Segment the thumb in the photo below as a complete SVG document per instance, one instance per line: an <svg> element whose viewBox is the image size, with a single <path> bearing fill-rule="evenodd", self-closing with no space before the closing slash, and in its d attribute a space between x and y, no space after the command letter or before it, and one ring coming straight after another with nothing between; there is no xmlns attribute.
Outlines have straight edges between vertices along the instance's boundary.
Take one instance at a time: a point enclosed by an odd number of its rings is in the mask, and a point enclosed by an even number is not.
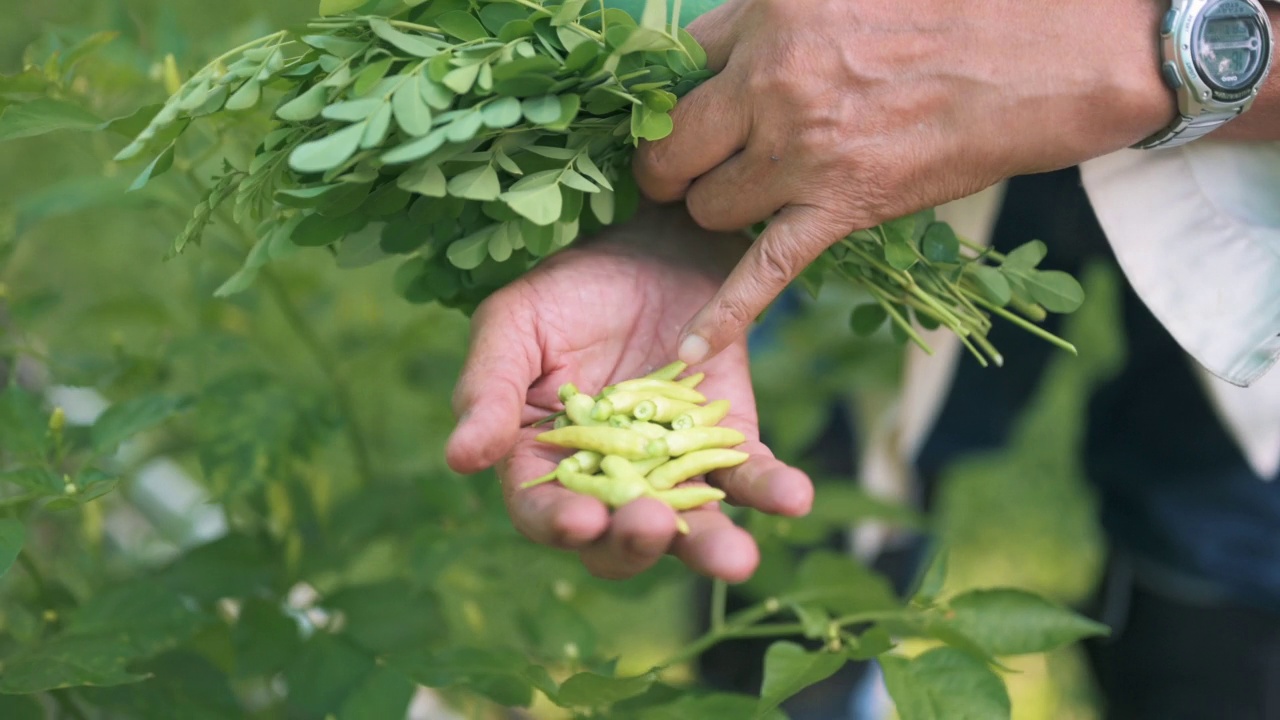
<svg viewBox="0 0 1280 720"><path fill-rule="evenodd" d="M529 387L540 375L539 351L536 341L532 319L522 321L512 307L504 307L502 295L490 299L498 305L486 307L482 305L473 318L471 345L453 397L454 410L459 420L446 445L446 462L456 472L470 474L489 468L513 449L518 436Z"/></svg>
<svg viewBox="0 0 1280 720"><path fill-rule="evenodd" d="M758 239L752 244L719 290L685 327L679 349L679 360L694 365L712 357L746 334L751 324L814 259L843 235L820 209L808 206L787 206L773 219Z"/></svg>

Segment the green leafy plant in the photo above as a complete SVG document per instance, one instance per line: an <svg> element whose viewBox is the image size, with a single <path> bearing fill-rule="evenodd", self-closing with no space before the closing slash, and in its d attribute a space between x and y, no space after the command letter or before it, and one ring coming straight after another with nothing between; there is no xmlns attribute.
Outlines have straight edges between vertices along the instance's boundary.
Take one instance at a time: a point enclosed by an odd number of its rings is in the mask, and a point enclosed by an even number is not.
<svg viewBox="0 0 1280 720"><path fill-rule="evenodd" d="M594 580L569 556L529 544L512 529L493 477L462 481L444 469L439 448L450 417L446 400L466 337L459 314L391 301L389 286L414 299L465 308L539 258L527 244L499 262L491 235L476 268L456 265L458 241L509 223L551 232L551 250L607 222L601 197L613 196L613 222L626 216L627 160L634 139L663 129L661 106L700 73L697 50L652 11L638 21L582 4L433 2L391 13L329 17L305 31L255 41L183 81L174 57L155 62L133 37L89 34L46 42L21 73L0 77L0 136L14 165L15 207L0 212L0 716L171 718L176 708L195 718L400 718L414 696L425 694L472 717L496 717L515 706L549 717L688 718L782 717L787 700L850 662L877 659L902 718L1008 716L1001 658L1056 648L1106 629L1038 596L1011 588L943 592L941 559L906 597L893 592L886 578L844 555L816 549L822 539L864 520L927 529L928 520L838 483L823 483L812 517L788 521L747 512L734 516L769 550L741 611L726 612L726 587L714 585L706 633L684 632L689 576L672 562L625 584ZM855 330L928 322L931 302L1065 310L1076 295L1050 271L1037 271L1044 249L1034 244L1007 256L972 249L925 213L850 237L804 279L815 290L824 274L853 280L873 302L854 311ZM762 686L752 695L713 691L689 680L687 664L718 644L737 638L771 638ZM622 52L608 77L564 72L535 58L570 57L563 30L588 32L595 64L641 39L662 48ZM543 65L518 108L480 91L482 77L522 58ZM206 244L204 263L147 263L157 232ZM479 113L476 136L446 143L410 162L378 164L377 159L445 127L461 138ZM457 226L421 234L423 246L388 246L394 222L420 222L419 207ZM111 158L120 143L109 135L144 138L136 156L147 162L129 194ZM96 389L107 409L88 417L57 393L64 386ZM546 212L548 189L512 193L520 179L554 171L561 214ZM328 169L291 163L332 158L332 140L359 134L353 154ZM430 63L420 42L450 47L448 74L432 80ZM337 261L295 249L333 227L348 228L327 244ZM427 160L436 156L445 187L440 198L400 186L415 167L413 187L440 188ZM579 96L571 126L557 129L562 104L526 99ZM422 107L390 90L391 78L414 77ZM315 117L293 121L315 107L300 99L319 86L330 93ZM591 111L595 86L621 104L605 113ZM427 81L453 94L446 108L430 105ZM347 60L351 73L340 89L324 83ZM386 255L407 255L398 271L370 264ZM841 369L862 372L865 358L843 358ZM175 99L134 111L161 91ZM803 397L808 415L830 395ZM535 140L509 152L504 144L526 134ZM348 105L380 93L379 107ZM924 653L907 652L907 640L929 644ZM335 1L325 11L365 9ZM275 120L249 108L271 105Z"/></svg>

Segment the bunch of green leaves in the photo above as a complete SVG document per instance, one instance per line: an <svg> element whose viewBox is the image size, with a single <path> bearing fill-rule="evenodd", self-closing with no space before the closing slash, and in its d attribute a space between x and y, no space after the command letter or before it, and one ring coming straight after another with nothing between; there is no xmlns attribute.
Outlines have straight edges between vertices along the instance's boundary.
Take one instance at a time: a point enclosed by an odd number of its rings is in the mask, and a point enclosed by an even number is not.
<svg viewBox="0 0 1280 720"><path fill-rule="evenodd" d="M234 199L236 219L258 222L258 242L223 294L244 290L257 269L293 246L330 248L344 267L362 266L393 255L407 256L394 280L398 293L414 302L437 302L467 310L543 258L602 226L629 218L637 197L629 172L630 151L639 140L660 140L672 131L670 112L680 96L709 76L704 50L668 16L664 0L646 1L639 22L624 11L580 0L431 0L410 3L395 15L338 15L312 22L305 34L275 33L225 54L189 78L117 159L154 154L138 185L172 164L175 138L193 117L241 112L267 102L275 118L245 169L229 169L173 245L176 253L198 240L213 207ZM868 289L877 303L854 311L854 329L866 333L892 318L895 336L928 347L912 326L951 328L983 362L1003 360L985 338L994 312L1066 348L1071 347L1026 320L1042 320L1046 311L1071 313L1084 298L1078 284L1066 274L1037 272L1034 247L996 268L989 253L964 254L954 232L927 212L853 234L831 250L805 276L812 291L826 269ZM324 2L321 12L342 13L365 4L353 2Z"/></svg>
<svg viewBox="0 0 1280 720"><path fill-rule="evenodd" d="M174 244L174 253L199 240L213 208L233 201L235 220L259 223L259 242L245 261L249 272L290 246L331 248L348 267L396 255L407 256L394 280L398 291L409 300L469 308L536 262L587 232L631 215L638 199L627 170L631 143L666 136L677 95L705 76L705 54L686 32L667 23L665 3L651 3L639 23L621 9L591 9L584 0L546 6L533 2L434 0L404 9L402 17L342 16L313 21L307 34L274 33L224 55L189 78L116 159L155 155L140 179L140 185L171 165L176 139L191 119L218 113L238 113L268 102L275 119L246 169L228 168ZM224 295L248 285L239 279L223 288Z"/></svg>
<svg viewBox="0 0 1280 720"><path fill-rule="evenodd" d="M929 353L933 352L915 328L931 330L944 326L953 332L982 365L1003 365L1003 356L987 339L992 313L1074 354L1074 346L1035 324L1045 319L1048 313L1071 313L1078 309L1084 301L1084 290L1074 278L1062 271L1038 269L1048 250L1042 241L1033 240L1004 255L959 237L948 224L937 221L931 208L846 237L823 254L799 279L815 298L827 277L836 277L866 291L872 301L854 307L849 324L857 336L869 336L888 322L893 337L901 343L912 341Z"/></svg>

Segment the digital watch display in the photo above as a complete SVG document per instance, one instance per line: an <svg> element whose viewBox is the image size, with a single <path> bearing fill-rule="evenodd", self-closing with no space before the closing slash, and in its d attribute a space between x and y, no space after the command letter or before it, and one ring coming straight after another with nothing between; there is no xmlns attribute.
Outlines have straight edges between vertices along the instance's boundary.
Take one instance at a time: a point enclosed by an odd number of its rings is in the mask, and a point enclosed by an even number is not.
<svg viewBox="0 0 1280 720"><path fill-rule="evenodd" d="M1256 0L1174 0L1161 25L1162 75L1164 82L1177 94L1179 114L1169 126L1136 146L1140 148L1174 147L1204 136L1236 117L1251 106L1271 67L1274 51L1274 42L1269 18Z"/></svg>

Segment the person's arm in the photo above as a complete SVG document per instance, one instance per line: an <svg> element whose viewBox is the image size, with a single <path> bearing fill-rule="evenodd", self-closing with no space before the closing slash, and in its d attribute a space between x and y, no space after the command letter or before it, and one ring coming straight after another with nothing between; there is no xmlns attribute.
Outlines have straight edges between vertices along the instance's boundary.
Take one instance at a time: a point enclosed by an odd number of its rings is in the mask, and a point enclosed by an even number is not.
<svg viewBox="0 0 1280 720"><path fill-rule="evenodd" d="M1163 128L1176 115L1175 97L1161 81L1158 24L1168 4L1154 0L1080 0L1048 4L1011 0L948 1L732 0L697 20L689 29L707 48L711 67L719 73L677 104L673 135L640 149L635 173L643 191L658 202L684 199L693 217L705 228L730 231L770 218L770 224L717 294L686 328L681 358L693 362L718 351L743 334L751 322L822 250L852 231L967 196L1011 176L1068 167L1130 146ZM1279 137L1280 90L1274 77L1254 109L1219 137Z"/></svg>

